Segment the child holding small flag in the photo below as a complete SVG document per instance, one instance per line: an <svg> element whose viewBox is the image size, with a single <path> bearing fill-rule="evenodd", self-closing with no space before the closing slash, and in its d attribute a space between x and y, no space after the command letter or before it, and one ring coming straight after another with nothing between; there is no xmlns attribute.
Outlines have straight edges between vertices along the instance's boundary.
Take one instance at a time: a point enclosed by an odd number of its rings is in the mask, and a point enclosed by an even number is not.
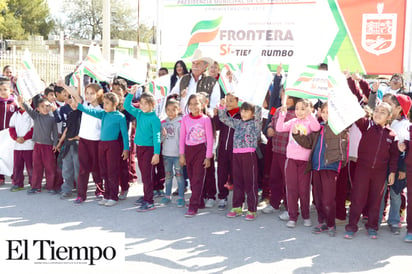
<svg viewBox="0 0 412 274"><path fill-rule="evenodd" d="M244 220L253 221L256 217L257 213L258 195L258 166L257 162L256 149L262 126L261 115L261 108L245 101L240 108L241 119L235 119L227 114L224 108L226 99L222 99L220 108L218 112L220 121L234 130L233 145L233 179L234 185L233 202L233 206L231 210L226 216L230 218L236 217L242 215L242 205L244 201L246 192L247 198L248 211Z"/></svg>
<svg viewBox="0 0 412 274"><path fill-rule="evenodd" d="M41 184L43 177L43 173L45 173L46 181L46 187L49 193L56 194L60 186L55 186L56 166L56 160L54 154L57 150L58 137L57 126L53 117L49 115L50 109L50 104L47 99L41 98L38 102L37 111L32 109L31 106L24 102L23 96L19 96L18 99L20 105L22 105L25 110L33 120L34 123L33 128L33 141L35 142L33 154L33 171L31 188L28 192L28 194L41 193Z"/></svg>
<svg viewBox="0 0 412 274"><path fill-rule="evenodd" d="M140 109L136 108L132 105L132 100L137 87L135 87L126 97L124 103L124 108L132 115L136 117L136 134L134 142L137 146L136 154L137 154L139 168L141 172L144 189L144 196L139 199L134 203L140 207L136 210L139 212L143 212L155 209L153 198L154 183L153 179L154 175L154 166L159 163L160 145L161 145L160 134L160 130L161 126L160 121L154 110L155 104L155 99L152 94L145 92L140 96Z"/></svg>
<svg viewBox="0 0 412 274"><path fill-rule="evenodd" d="M80 128L78 136L80 137L79 142L78 154L79 156L79 176L77 182L77 188L78 196L74 202L76 204L81 204L86 200L89 177L91 172L96 186L95 194L97 199L102 199L104 190L103 183L100 174L98 152L98 146L100 141L101 129L101 120L83 112L81 119ZM84 106L96 109L97 110L102 110L101 104L103 91L101 87L97 84L89 84L85 89L85 99L83 102ZM78 97L80 93L80 84L78 90ZM71 94L75 97L75 94Z"/></svg>
<svg viewBox="0 0 412 274"><path fill-rule="evenodd" d="M329 236L334 237L336 233L335 219L336 211L336 204L335 200L336 194L336 186L338 174L342 165L347 165L348 130L344 130L340 133L336 135L332 130L328 123L328 103L324 102L320 109L322 121L320 131L306 135L300 134L295 130L292 135L296 142L303 147L311 149L311 155L306 170L307 174L312 171L313 189L313 197L316 207L318 215L318 224L311 232L318 234L326 230Z"/></svg>
<svg viewBox="0 0 412 274"><path fill-rule="evenodd" d="M300 134L307 135L314 131L318 131L320 129L320 125L316 118L312 115L312 107L310 102L306 99L301 99L296 102L295 111L296 117L286 122L285 121L287 110L287 105L282 106L281 113L276 125L276 131L281 132L289 132L289 140L286 150L285 177L289 220L286 225L288 228L295 228L298 215L298 200L300 200L301 213L304 221L304 226L310 226L312 225L309 212L310 196L310 173L305 173L306 166L310 156L310 150L299 145L292 137L292 132L300 132Z"/></svg>
<svg viewBox="0 0 412 274"><path fill-rule="evenodd" d="M218 205L218 210L225 210L227 205L227 198L229 194L229 187L233 185L233 174L232 170L233 162L233 147L234 129L229 127L220 121L219 117L217 112L213 118L216 128L219 132L217 166L218 188L219 192L218 197L220 199ZM231 117L239 120L241 119L240 110L238 103L238 98L232 93L227 93L225 99L227 114Z"/></svg>

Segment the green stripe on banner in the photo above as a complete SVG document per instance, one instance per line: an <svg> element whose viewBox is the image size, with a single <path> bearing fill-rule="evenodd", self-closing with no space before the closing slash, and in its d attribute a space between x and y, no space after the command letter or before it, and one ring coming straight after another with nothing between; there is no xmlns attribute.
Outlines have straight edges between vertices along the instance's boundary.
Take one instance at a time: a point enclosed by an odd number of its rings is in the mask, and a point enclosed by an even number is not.
<svg viewBox="0 0 412 274"><path fill-rule="evenodd" d="M338 52L341 46L341 45L347 34L347 32L345 26L341 17L340 16L335 0L328 0L329 5L339 30L328 52L325 57L324 61L326 64L327 60L328 55L329 56L333 59L334 59Z"/></svg>
<svg viewBox="0 0 412 274"><path fill-rule="evenodd" d="M100 78L97 74L92 72L92 71L85 67L84 69L84 73L87 75L100 82L103 82L107 80Z"/></svg>
<svg viewBox="0 0 412 274"><path fill-rule="evenodd" d="M154 93L154 89L155 91L154 86L154 82L150 82L149 85L149 90L153 95Z"/></svg>
<svg viewBox="0 0 412 274"><path fill-rule="evenodd" d="M328 98L329 97L314 95L308 94L308 93L297 90L295 90L287 89L285 93L286 95L299 98L308 99L323 99L327 100Z"/></svg>
<svg viewBox="0 0 412 274"><path fill-rule="evenodd" d="M189 45L187 48L185 54L180 58L187 58L193 55L195 50L198 48L199 43L194 43L196 44Z"/></svg>
<svg viewBox="0 0 412 274"><path fill-rule="evenodd" d="M304 72L302 73L301 73L299 77L314 77L315 75L315 73L312 73Z"/></svg>
<svg viewBox="0 0 412 274"><path fill-rule="evenodd" d="M227 65L229 66L232 71L238 70L237 69L237 67L236 69L232 63L228 63Z"/></svg>
<svg viewBox="0 0 412 274"><path fill-rule="evenodd" d="M334 77L333 79L333 77L329 75L328 78L328 79L332 84L334 86L338 85L337 84L337 83L335 79Z"/></svg>
<svg viewBox="0 0 412 274"><path fill-rule="evenodd" d="M350 68L351 72L357 70L362 73L366 73L363 70L352 43L349 38L348 33L342 18L339 12L339 9L336 3L336 0L328 0L329 6L339 30L328 52L325 57L324 62L327 63L327 59L329 55L333 59L338 56L340 67L345 68Z"/></svg>
<svg viewBox="0 0 412 274"><path fill-rule="evenodd" d="M271 72L276 72L277 68L280 65L278 64L268 64L268 67ZM287 72L288 70L289 72L289 65L282 64L282 69ZM316 69L317 69L318 66L313 67Z"/></svg>
<svg viewBox="0 0 412 274"><path fill-rule="evenodd" d="M26 61L23 60L22 62L26 70L27 69L31 69L31 68L30 64Z"/></svg>
<svg viewBox="0 0 412 274"><path fill-rule="evenodd" d="M364 72L358 58L354 47L351 41L350 40L349 35L347 35L344 40L337 55L341 68L345 68L343 69L349 68L351 72L359 71L360 73L364 73Z"/></svg>
<svg viewBox="0 0 412 274"><path fill-rule="evenodd" d="M337 135L340 133L334 126L332 122L331 124L331 122L328 118L328 125L336 136Z"/></svg>
<svg viewBox="0 0 412 274"><path fill-rule="evenodd" d="M93 55L89 55L87 56L88 60L89 60L95 63L101 60L100 59L100 58L97 57Z"/></svg>
<svg viewBox="0 0 412 274"><path fill-rule="evenodd" d="M211 20L207 20L198 22L193 28L191 32L191 34L199 30L208 30L213 29L219 26L221 22L222 18L222 17L217 18L219 19Z"/></svg>
<svg viewBox="0 0 412 274"><path fill-rule="evenodd" d="M218 82L220 86L221 86L223 90L225 95L228 93L226 86L225 87L223 80L222 82L222 77L219 77L219 78Z"/></svg>

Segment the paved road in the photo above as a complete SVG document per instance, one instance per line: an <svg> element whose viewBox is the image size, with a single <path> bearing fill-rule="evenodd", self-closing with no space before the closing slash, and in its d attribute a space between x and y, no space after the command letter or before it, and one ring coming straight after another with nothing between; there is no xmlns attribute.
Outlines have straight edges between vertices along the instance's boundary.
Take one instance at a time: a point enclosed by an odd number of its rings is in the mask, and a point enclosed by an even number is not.
<svg viewBox="0 0 412 274"><path fill-rule="evenodd" d="M344 226L338 226L336 238L331 238L327 234L313 235L310 228L304 227L300 219L295 229L286 228L284 223L278 219L278 213L266 215L259 212L256 220L252 222L245 221L241 216L233 220L225 217L226 212L219 211L215 208L202 210L198 216L190 219L184 218L185 209L172 205L144 213L137 213L133 202L142 191L141 183L133 184L128 199L111 208L99 206L92 196L83 205L73 205L72 200L60 200L58 196L52 195L45 192L28 196L25 191L13 193L9 191L10 181L4 186L0 187L0 230L2 239L0 249L0 269L9 268L10 262L4 260L6 246L4 238L10 240L22 234L30 240L36 239L38 231L52 235L59 232L65 232L73 240L81 232L86 243L91 234L100 235L102 245L110 243L110 236L124 231L126 248L125 259L120 268L114 270L104 267L83 265L75 272L82 273L175 273L188 272L211 273L251 273L255 271L268 273L412 273L412 245L403 242L405 227L400 236L391 235L386 226L381 228L378 240L370 240L362 229L353 240L345 240L343 236ZM73 273L72 265L35 265L27 263L15 265L15 273L19 273L30 267L31 273ZM315 224L315 212L312 212L312 220ZM90 187L90 196L94 189Z"/></svg>

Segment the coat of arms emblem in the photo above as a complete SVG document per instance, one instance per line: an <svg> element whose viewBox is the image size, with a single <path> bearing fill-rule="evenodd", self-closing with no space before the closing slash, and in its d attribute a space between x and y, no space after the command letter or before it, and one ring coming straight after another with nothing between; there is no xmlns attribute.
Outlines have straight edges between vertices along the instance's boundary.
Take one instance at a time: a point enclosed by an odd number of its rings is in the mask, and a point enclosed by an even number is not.
<svg viewBox="0 0 412 274"><path fill-rule="evenodd" d="M387 53L391 51L395 48L396 43L397 23L397 13L383 13L384 4L380 2L377 6L377 14L363 14L362 23L362 37L361 41L362 47L366 51L376 55L379 55Z"/></svg>

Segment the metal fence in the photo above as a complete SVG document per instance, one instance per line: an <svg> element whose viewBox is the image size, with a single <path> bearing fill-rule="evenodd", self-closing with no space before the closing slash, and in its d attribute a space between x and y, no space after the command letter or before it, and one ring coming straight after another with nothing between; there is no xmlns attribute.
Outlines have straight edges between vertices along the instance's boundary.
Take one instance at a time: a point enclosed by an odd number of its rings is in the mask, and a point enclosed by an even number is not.
<svg viewBox="0 0 412 274"><path fill-rule="evenodd" d="M31 52L31 56L33 64L37 71L41 79L45 81L47 85L48 84L57 81L60 77L60 55L44 52ZM24 51L9 50L0 52L0 66L2 70L6 65L11 65L14 70L13 74L18 76L18 71L21 64L24 53ZM63 64L63 76L75 70L75 65L69 64Z"/></svg>

